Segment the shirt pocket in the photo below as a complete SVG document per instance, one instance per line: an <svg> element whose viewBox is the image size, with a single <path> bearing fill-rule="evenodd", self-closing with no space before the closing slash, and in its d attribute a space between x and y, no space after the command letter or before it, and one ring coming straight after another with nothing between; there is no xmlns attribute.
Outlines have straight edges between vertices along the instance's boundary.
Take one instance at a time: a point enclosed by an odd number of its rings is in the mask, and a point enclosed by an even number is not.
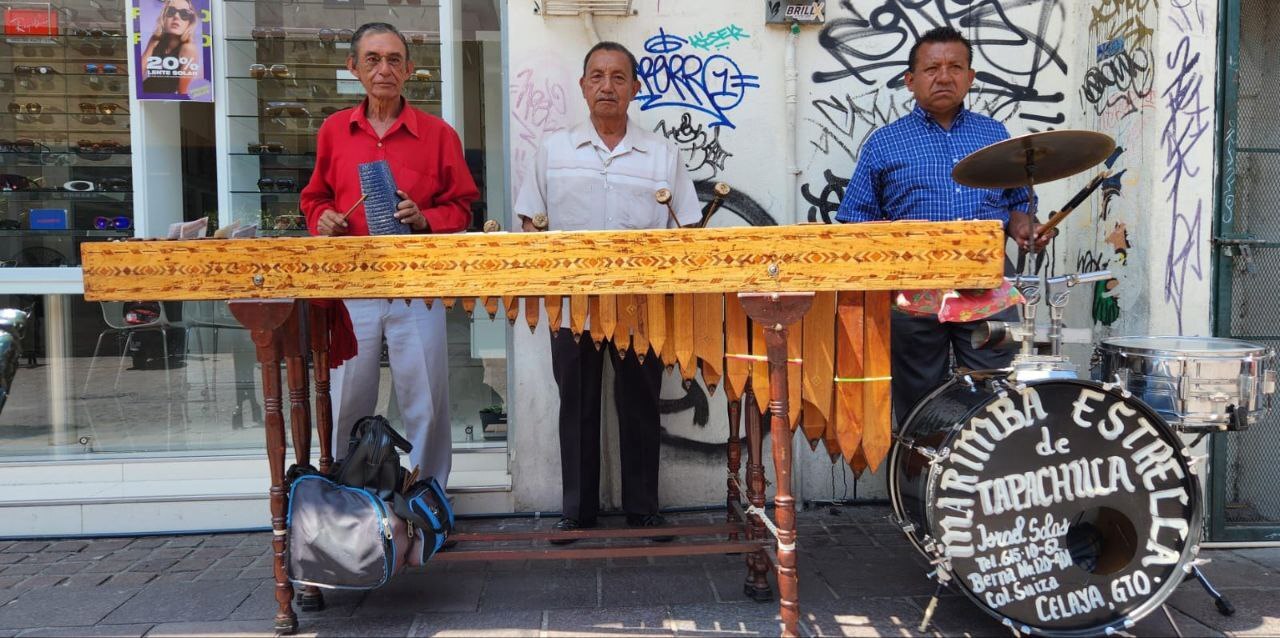
<svg viewBox="0 0 1280 638"><path fill-rule="evenodd" d="M409 167L392 164L391 168L397 189L406 193L409 197L419 208L424 210L434 206L434 198L436 191L434 175L429 175Z"/></svg>
<svg viewBox="0 0 1280 638"><path fill-rule="evenodd" d="M615 186L619 198L616 210L616 227L623 229L659 229L667 227L670 216L666 205L657 203L656 192L661 188L672 189L667 182L663 181L650 185L622 183Z"/></svg>

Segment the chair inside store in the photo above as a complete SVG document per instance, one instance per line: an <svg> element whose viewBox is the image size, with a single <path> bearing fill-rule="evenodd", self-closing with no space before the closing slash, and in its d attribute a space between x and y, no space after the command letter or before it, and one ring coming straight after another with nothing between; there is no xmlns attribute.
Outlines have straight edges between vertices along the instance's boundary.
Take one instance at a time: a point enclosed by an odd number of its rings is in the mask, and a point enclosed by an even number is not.
<svg viewBox="0 0 1280 638"><path fill-rule="evenodd" d="M148 310L154 307L153 311L140 310L126 311L126 305L138 305L124 302L100 302L104 321L108 327L100 332L86 375L82 396L87 396L93 380L93 371L105 338L111 335L124 338L118 367L112 391L118 392L122 373L125 367L125 360L136 337L145 332L159 333L163 355L163 365L166 375L166 390L172 390L171 368L173 360L169 348L169 331L185 329L185 325L180 322L170 321L166 314L164 303L145 304Z"/></svg>
<svg viewBox="0 0 1280 638"><path fill-rule="evenodd" d="M189 362L192 351L190 345L194 337L202 362L202 373L203 379L202 398L209 402L216 399L218 364L217 357L221 353L219 339L222 330L244 330L243 326L232 316L228 303L224 300L218 301L189 301L183 303L183 322L186 327L185 351ZM205 336L210 337L207 350Z"/></svg>

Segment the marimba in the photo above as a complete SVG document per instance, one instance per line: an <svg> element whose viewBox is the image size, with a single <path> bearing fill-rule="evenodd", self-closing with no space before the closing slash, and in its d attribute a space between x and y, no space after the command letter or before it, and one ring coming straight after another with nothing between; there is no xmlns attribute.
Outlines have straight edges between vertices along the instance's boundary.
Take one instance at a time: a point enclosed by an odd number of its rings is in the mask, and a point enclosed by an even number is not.
<svg viewBox="0 0 1280 638"><path fill-rule="evenodd" d="M483 560L745 553L747 558L746 594L758 599L772 597L766 575L771 564L776 567L785 632L794 636L798 621L794 507L790 481L793 428L800 423L812 446L821 441L834 459L842 457L858 472L878 466L890 448L889 303L892 289L995 288L1002 280L1004 234L999 222L903 223L659 230L85 243L82 247L86 300L230 300L233 313L250 331L262 368L277 602L276 630L290 634L298 628L286 566L285 428L281 394L281 360L287 372L291 432L297 464L310 463L312 399L304 355L311 350L320 470L330 465L332 420L329 392L328 311L305 300L344 298L422 298L484 311L535 328L544 309L553 329L567 323L577 339L589 319L591 339L613 339L629 357L652 350L691 383L699 370L709 388L724 387L730 403L726 524L661 528L668 535L726 535L727 541L628 546L466 550L462 543L474 541L653 536L654 529L604 529L493 534L458 533L459 548L437 555L433 560ZM761 413L756 395L767 396L772 454L776 472L775 523L765 517ZM746 421L748 458L745 484L740 481L741 421ZM322 607L321 592L310 588L300 596L302 609ZM568 296L568 314L561 312L561 298Z"/></svg>

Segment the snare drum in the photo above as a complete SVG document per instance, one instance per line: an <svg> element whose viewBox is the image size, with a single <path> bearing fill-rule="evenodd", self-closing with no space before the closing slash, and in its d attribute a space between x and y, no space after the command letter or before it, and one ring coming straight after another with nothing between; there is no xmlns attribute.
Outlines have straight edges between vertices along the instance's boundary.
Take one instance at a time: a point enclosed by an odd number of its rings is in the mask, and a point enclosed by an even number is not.
<svg viewBox="0 0 1280 638"><path fill-rule="evenodd" d="M981 380L974 374L947 384L926 398L908 417L891 452L889 489L896 521L935 567L934 577L953 583L981 608L1021 635L1094 636L1125 629L1158 607L1184 579L1185 568L1197 552L1201 531L1200 486L1175 432L1152 410L1117 386L1077 380L1050 380L1014 385L997 375Z"/></svg>
<svg viewBox="0 0 1280 638"><path fill-rule="evenodd" d="M1184 432L1203 432L1244 430L1264 416L1276 388L1275 352L1263 346L1234 339L1172 336L1131 336L1104 338L1094 353L1100 360L1102 380L1117 381L1153 408L1173 427Z"/></svg>

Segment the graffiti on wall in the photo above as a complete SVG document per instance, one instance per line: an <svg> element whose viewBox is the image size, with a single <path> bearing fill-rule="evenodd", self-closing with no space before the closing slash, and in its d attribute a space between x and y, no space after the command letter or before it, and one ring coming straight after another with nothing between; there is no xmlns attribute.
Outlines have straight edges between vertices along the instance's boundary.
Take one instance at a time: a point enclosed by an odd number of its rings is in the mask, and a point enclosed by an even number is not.
<svg viewBox="0 0 1280 638"><path fill-rule="evenodd" d="M644 53L638 60L637 75L642 86L636 100L642 110L672 107L701 113L711 117L710 127L735 127L732 117L733 111L742 104L750 90L760 88L759 76L744 72L734 59L722 53L707 55L694 50L687 39L659 29L659 33L645 40Z"/></svg>
<svg viewBox="0 0 1280 638"><path fill-rule="evenodd" d="M839 8L849 15L832 15L820 33L819 42L839 68L814 71L811 79L818 84L853 79L866 86L884 85L894 89L903 88L908 51L918 36L936 26L949 25L965 33L974 45L974 67L977 73L973 94L993 100L987 113L1003 121L1015 116L1034 125L1063 123L1066 117L1060 106L1066 97L1060 91L1042 92L1039 87L1046 75L1057 74L1064 76L1068 66L1058 52L1065 12L1059 0L1002 2L995 0L883 0L866 11L856 8L851 0L842 0Z"/></svg>
<svg viewBox="0 0 1280 638"><path fill-rule="evenodd" d="M1165 170L1161 181L1167 188L1172 224L1166 262L1164 301L1174 307L1179 334L1183 331L1184 298L1188 277L1196 281L1203 280L1201 241L1205 209L1203 195L1189 182L1200 176L1206 167L1196 156L1212 125L1213 86L1205 87L1205 65L1194 41L1202 42L1207 27L1200 0L1173 0L1170 4L1170 22L1182 35L1176 46L1165 57L1164 63L1173 76L1161 93L1162 105L1166 108L1164 124L1160 136L1160 147L1164 152ZM1205 144L1213 144L1210 138Z"/></svg>
<svg viewBox="0 0 1280 638"><path fill-rule="evenodd" d="M738 41L750 38L749 34L743 29L735 24L731 24L712 31L699 31L689 36L687 40L691 47L705 51L721 51Z"/></svg>
<svg viewBox="0 0 1280 638"><path fill-rule="evenodd" d="M691 113L682 113L677 124L669 125L666 120L661 120L654 130L672 142L681 153L687 169L695 179L702 177L713 178L725 169L725 162L734 155L720 144L721 127L709 128L701 124L694 124Z"/></svg>
<svg viewBox="0 0 1280 638"><path fill-rule="evenodd" d="M572 85L562 76L568 74L554 65L531 65L517 71L509 87L512 158L511 163L513 170L512 189L518 189L537 149L540 140L545 133L566 126L568 115L567 97L572 95ZM560 69L563 73L555 74L554 69Z"/></svg>
<svg viewBox="0 0 1280 638"><path fill-rule="evenodd" d="M1065 123L1065 93L1058 91L1066 77L1067 65L1057 50L1063 36L1065 14L1061 0L998 2L994 0L876 0L870 2L843 0L828 12L828 21L817 37L826 56L811 76L816 94L803 115L805 126L801 138L810 150L809 167L801 192L809 221L829 222L842 197L863 143L873 131L909 113L915 105L904 79L909 50L918 36L938 25L951 25L973 42L976 79L966 102L970 109L1005 122L1015 133Z"/></svg>

